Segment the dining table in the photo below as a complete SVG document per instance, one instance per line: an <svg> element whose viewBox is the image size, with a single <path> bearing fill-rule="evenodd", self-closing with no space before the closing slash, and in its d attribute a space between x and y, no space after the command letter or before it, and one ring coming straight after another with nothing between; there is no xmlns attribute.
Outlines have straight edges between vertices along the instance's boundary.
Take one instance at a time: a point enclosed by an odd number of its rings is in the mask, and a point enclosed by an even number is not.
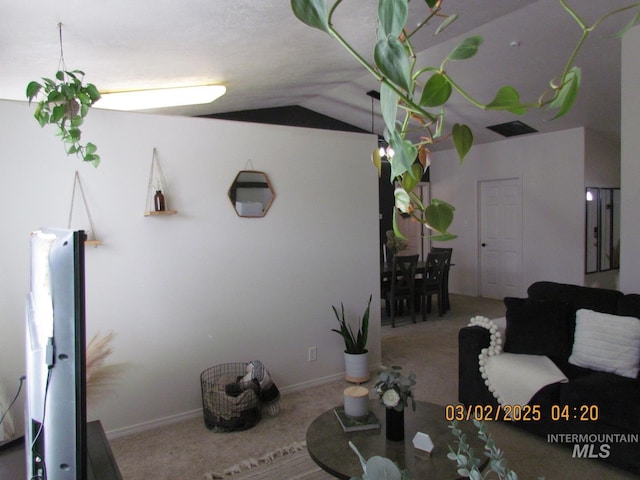
<svg viewBox="0 0 640 480"><path fill-rule="evenodd" d="M444 308L445 312L450 310L451 308L449 296L449 288L448 284L449 272L448 270L456 264L452 263L449 263L444 277L445 279L443 286L443 294ZM380 275L381 281L381 286L384 287L385 282L390 282L390 276L392 272L392 262L383 262L381 265ZM416 278L422 278L422 276L426 270L426 261L422 260L418 260L416 267Z"/></svg>

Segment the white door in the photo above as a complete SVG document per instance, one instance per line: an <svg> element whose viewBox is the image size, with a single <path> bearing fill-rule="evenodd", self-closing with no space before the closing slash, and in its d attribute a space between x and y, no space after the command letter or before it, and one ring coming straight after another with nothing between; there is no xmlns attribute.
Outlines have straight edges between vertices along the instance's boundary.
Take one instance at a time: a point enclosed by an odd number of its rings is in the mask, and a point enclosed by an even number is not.
<svg viewBox="0 0 640 480"><path fill-rule="evenodd" d="M506 296L522 296L522 186L519 177L514 179L494 180L480 182L480 278L480 295L484 297L500 299Z"/></svg>

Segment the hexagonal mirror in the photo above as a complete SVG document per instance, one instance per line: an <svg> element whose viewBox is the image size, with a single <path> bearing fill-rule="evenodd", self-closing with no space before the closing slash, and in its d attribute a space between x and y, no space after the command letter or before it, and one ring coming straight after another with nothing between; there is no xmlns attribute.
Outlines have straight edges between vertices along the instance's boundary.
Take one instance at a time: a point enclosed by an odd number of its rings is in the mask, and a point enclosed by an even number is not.
<svg viewBox="0 0 640 480"><path fill-rule="evenodd" d="M261 217L265 216L275 197L275 193L270 182L268 177L264 172L251 170L241 170L234 180L228 192L228 195L237 214L241 217Z"/></svg>

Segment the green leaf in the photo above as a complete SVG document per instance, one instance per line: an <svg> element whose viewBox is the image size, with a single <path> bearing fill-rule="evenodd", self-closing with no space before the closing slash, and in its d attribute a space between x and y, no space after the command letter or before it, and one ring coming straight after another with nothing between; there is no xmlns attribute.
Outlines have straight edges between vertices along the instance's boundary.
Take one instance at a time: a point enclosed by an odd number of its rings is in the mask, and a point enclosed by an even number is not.
<svg viewBox="0 0 640 480"><path fill-rule="evenodd" d="M49 123L56 123L61 120L64 116L66 108L64 104L60 104L62 105L57 105L53 107L49 121L51 122Z"/></svg>
<svg viewBox="0 0 640 480"><path fill-rule="evenodd" d="M44 126L49 123L49 118L50 118L48 113L44 111L40 111L37 116L35 115L34 115L38 121L41 127L45 127Z"/></svg>
<svg viewBox="0 0 640 480"><path fill-rule="evenodd" d="M434 8L437 3L440 0L425 0L427 4L430 8Z"/></svg>
<svg viewBox="0 0 640 480"><path fill-rule="evenodd" d="M376 147L372 152L371 156L371 160L373 164L376 168L378 173L378 176L381 176L382 168L382 157L381 157L379 148Z"/></svg>
<svg viewBox="0 0 640 480"><path fill-rule="evenodd" d="M452 14L445 18L445 20L439 25L434 34L434 35L438 35L440 33L444 30L456 20L458 19L459 15L457 14Z"/></svg>
<svg viewBox="0 0 640 480"><path fill-rule="evenodd" d="M56 102L61 102L65 100L65 99L64 95L60 92L56 90L52 90L48 95L47 98L47 102L55 103Z"/></svg>
<svg viewBox="0 0 640 480"><path fill-rule="evenodd" d="M304 23L309 26L329 33L328 14L326 0L291 0L291 6L294 13L297 18Z"/></svg>
<svg viewBox="0 0 640 480"><path fill-rule="evenodd" d="M486 105L486 108L492 110L506 110L516 114L525 114L527 109L520 102L519 92L514 88L510 86L502 86L493 101Z"/></svg>
<svg viewBox="0 0 640 480"><path fill-rule="evenodd" d="M91 99L89 95L87 93L83 92L79 92L76 96L77 100L79 101L81 105L90 104L91 104Z"/></svg>
<svg viewBox="0 0 640 480"><path fill-rule="evenodd" d="M395 84L406 91L410 91L411 87L410 70L411 66L407 52L403 44L397 37L392 36L388 36L384 39L380 40L376 43L374 54L375 62L382 74Z"/></svg>
<svg viewBox="0 0 640 480"><path fill-rule="evenodd" d="M554 99L549 105L548 110L559 109L558 113L552 119L556 119L566 114L572 107L577 97L581 81L581 69L577 67L573 67L566 75L563 80L563 82Z"/></svg>
<svg viewBox="0 0 640 480"><path fill-rule="evenodd" d="M95 154L89 154L84 156L84 161L92 163L94 167L98 167L99 163L100 163L100 159L99 155Z"/></svg>
<svg viewBox="0 0 640 480"><path fill-rule="evenodd" d="M403 213L409 213L411 202L410 197L407 191L403 188L398 188L394 190L395 207Z"/></svg>
<svg viewBox="0 0 640 480"><path fill-rule="evenodd" d="M440 73L436 73L431 76L425 85L419 104L420 106L433 107L440 106L447 102L452 92L452 87L448 80Z"/></svg>
<svg viewBox="0 0 640 480"><path fill-rule="evenodd" d="M394 235L399 238L402 239L406 240L406 238L402 233L397 223L397 209L394 208L393 211L392 222Z"/></svg>
<svg viewBox="0 0 640 480"><path fill-rule="evenodd" d="M383 32L385 37L390 35L392 36L399 37L404 29L408 16L408 0L379 0L378 11L379 24Z"/></svg>
<svg viewBox="0 0 640 480"><path fill-rule="evenodd" d="M85 148L87 154L94 154L97 150L97 149L96 145L90 142L88 142Z"/></svg>
<svg viewBox="0 0 640 480"><path fill-rule="evenodd" d="M64 81L64 72L62 71L57 71L55 75L56 79L60 81Z"/></svg>
<svg viewBox="0 0 640 480"><path fill-rule="evenodd" d="M483 42L483 38L479 36L473 36L467 38L460 44L449 54L448 59L453 60L462 60L470 58L474 56L477 52L479 47Z"/></svg>
<svg viewBox="0 0 640 480"><path fill-rule="evenodd" d="M381 97L380 99L381 111L385 125L388 131L392 131L395 130L397 115L399 95L384 82L381 85Z"/></svg>
<svg viewBox="0 0 640 480"><path fill-rule="evenodd" d="M61 91L65 98L67 99L71 99L75 97L75 92L73 88L66 84L62 84L61 87Z"/></svg>
<svg viewBox="0 0 640 480"><path fill-rule="evenodd" d="M394 151L394 154L390 160L391 170L391 178L393 179L400 176L405 172L410 170L416 159L417 155L417 148L409 140L405 139L395 130L391 133L391 137L389 142L391 147Z"/></svg>
<svg viewBox="0 0 640 480"><path fill-rule="evenodd" d="M36 97L42 88L41 84L35 81L31 81L27 86L26 91L26 95L29 100L29 104L31 102L34 97Z"/></svg>
<svg viewBox="0 0 640 480"><path fill-rule="evenodd" d="M410 169L402 175L402 186L407 192L411 192L420 181L423 173L423 169L419 163L414 163Z"/></svg>
<svg viewBox="0 0 640 480"><path fill-rule="evenodd" d="M100 99L101 96L97 88L94 84L87 84L86 87L87 94L89 95L93 103Z"/></svg>
<svg viewBox="0 0 640 480"><path fill-rule="evenodd" d="M68 131L69 138L73 141L79 141L81 137L81 130L78 128L70 128Z"/></svg>
<svg viewBox="0 0 640 480"><path fill-rule="evenodd" d="M77 127L81 126L83 122L83 118L81 116L77 115L71 119L71 123L70 121L72 127Z"/></svg>
<svg viewBox="0 0 640 480"><path fill-rule="evenodd" d="M461 163L473 144L473 134L471 130L467 125L455 123L452 129L452 134L453 142Z"/></svg>
<svg viewBox="0 0 640 480"><path fill-rule="evenodd" d="M443 234L448 234L447 231L453 220L453 212L454 210L452 206L444 202L432 202L425 210L424 215L424 219L428 227Z"/></svg>

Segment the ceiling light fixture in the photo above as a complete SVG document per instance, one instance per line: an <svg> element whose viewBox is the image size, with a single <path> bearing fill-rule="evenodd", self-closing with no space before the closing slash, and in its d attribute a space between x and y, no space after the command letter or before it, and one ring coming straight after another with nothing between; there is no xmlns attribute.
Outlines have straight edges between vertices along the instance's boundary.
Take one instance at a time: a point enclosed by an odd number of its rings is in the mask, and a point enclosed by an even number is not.
<svg viewBox="0 0 640 480"><path fill-rule="evenodd" d="M155 89L101 93L101 99L94 104L94 108L130 111L135 110L139 110L211 103L226 93L226 87L219 85L203 85L198 86Z"/></svg>

